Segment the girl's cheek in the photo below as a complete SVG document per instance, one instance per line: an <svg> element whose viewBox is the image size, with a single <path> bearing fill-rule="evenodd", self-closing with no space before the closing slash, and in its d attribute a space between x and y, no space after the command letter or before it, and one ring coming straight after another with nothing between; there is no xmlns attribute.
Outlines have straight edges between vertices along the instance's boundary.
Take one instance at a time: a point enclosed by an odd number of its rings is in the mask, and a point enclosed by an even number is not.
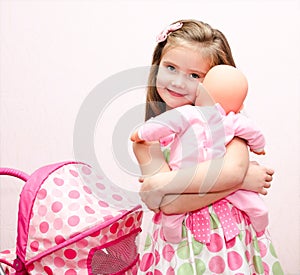
<svg viewBox="0 0 300 275"><path fill-rule="evenodd" d="M191 96L191 98L192 96L195 100L196 96L199 83L193 82L195 83L191 83L188 88L189 92L189 93Z"/></svg>
<svg viewBox="0 0 300 275"><path fill-rule="evenodd" d="M157 86L161 86L161 87L165 85L168 81L168 75L166 73L162 72L158 72L156 80L156 84Z"/></svg>

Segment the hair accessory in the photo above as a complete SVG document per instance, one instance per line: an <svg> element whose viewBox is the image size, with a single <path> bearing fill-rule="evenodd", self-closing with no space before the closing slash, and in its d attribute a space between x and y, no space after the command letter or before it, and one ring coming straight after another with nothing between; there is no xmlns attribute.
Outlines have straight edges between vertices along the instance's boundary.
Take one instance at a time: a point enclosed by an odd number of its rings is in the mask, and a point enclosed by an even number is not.
<svg viewBox="0 0 300 275"><path fill-rule="evenodd" d="M168 35L174 31L175 31L181 28L183 24L182 22L179 22L172 24L165 28L156 38L156 42L158 43L162 42L166 40Z"/></svg>

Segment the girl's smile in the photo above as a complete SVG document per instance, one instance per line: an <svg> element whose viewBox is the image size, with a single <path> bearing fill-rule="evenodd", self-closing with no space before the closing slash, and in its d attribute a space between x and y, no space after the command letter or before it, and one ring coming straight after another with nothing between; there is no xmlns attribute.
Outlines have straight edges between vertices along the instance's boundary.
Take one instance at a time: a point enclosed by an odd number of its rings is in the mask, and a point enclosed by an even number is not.
<svg viewBox="0 0 300 275"><path fill-rule="evenodd" d="M176 92L169 89L166 89L172 96L177 97L184 97L185 95L186 94L181 94Z"/></svg>

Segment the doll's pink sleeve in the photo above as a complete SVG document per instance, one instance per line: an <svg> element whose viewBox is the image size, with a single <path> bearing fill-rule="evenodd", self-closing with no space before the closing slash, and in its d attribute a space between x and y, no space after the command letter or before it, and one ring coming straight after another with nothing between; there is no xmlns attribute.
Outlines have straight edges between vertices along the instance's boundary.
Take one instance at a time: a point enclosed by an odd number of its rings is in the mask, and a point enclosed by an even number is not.
<svg viewBox="0 0 300 275"><path fill-rule="evenodd" d="M143 125L139 127L138 132L139 137L143 140L148 141L157 141L172 134L179 134L183 132L190 126L190 122L188 119L188 113L186 116L184 111L188 108L181 108L180 108L167 111L157 116L146 121Z"/></svg>
<svg viewBox="0 0 300 275"><path fill-rule="evenodd" d="M247 143L250 148L250 150L258 153L260 152L264 152L265 142L265 138L263 134L259 128L257 126L253 120L245 116L246 115L230 113L228 116L232 116L233 119L234 135L239 137L247 141Z"/></svg>

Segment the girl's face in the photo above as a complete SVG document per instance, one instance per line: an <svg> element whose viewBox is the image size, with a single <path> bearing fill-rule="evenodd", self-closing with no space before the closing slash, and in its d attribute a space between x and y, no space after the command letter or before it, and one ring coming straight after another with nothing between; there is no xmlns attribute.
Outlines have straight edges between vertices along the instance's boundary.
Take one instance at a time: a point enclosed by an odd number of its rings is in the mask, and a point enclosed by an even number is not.
<svg viewBox="0 0 300 275"><path fill-rule="evenodd" d="M163 54L157 75L156 85L158 93L167 106L167 110L189 104L194 104L195 101L197 88L199 83L202 82L206 74L210 68L209 62L203 58L199 50L196 50L188 47L178 46L169 49Z"/></svg>

